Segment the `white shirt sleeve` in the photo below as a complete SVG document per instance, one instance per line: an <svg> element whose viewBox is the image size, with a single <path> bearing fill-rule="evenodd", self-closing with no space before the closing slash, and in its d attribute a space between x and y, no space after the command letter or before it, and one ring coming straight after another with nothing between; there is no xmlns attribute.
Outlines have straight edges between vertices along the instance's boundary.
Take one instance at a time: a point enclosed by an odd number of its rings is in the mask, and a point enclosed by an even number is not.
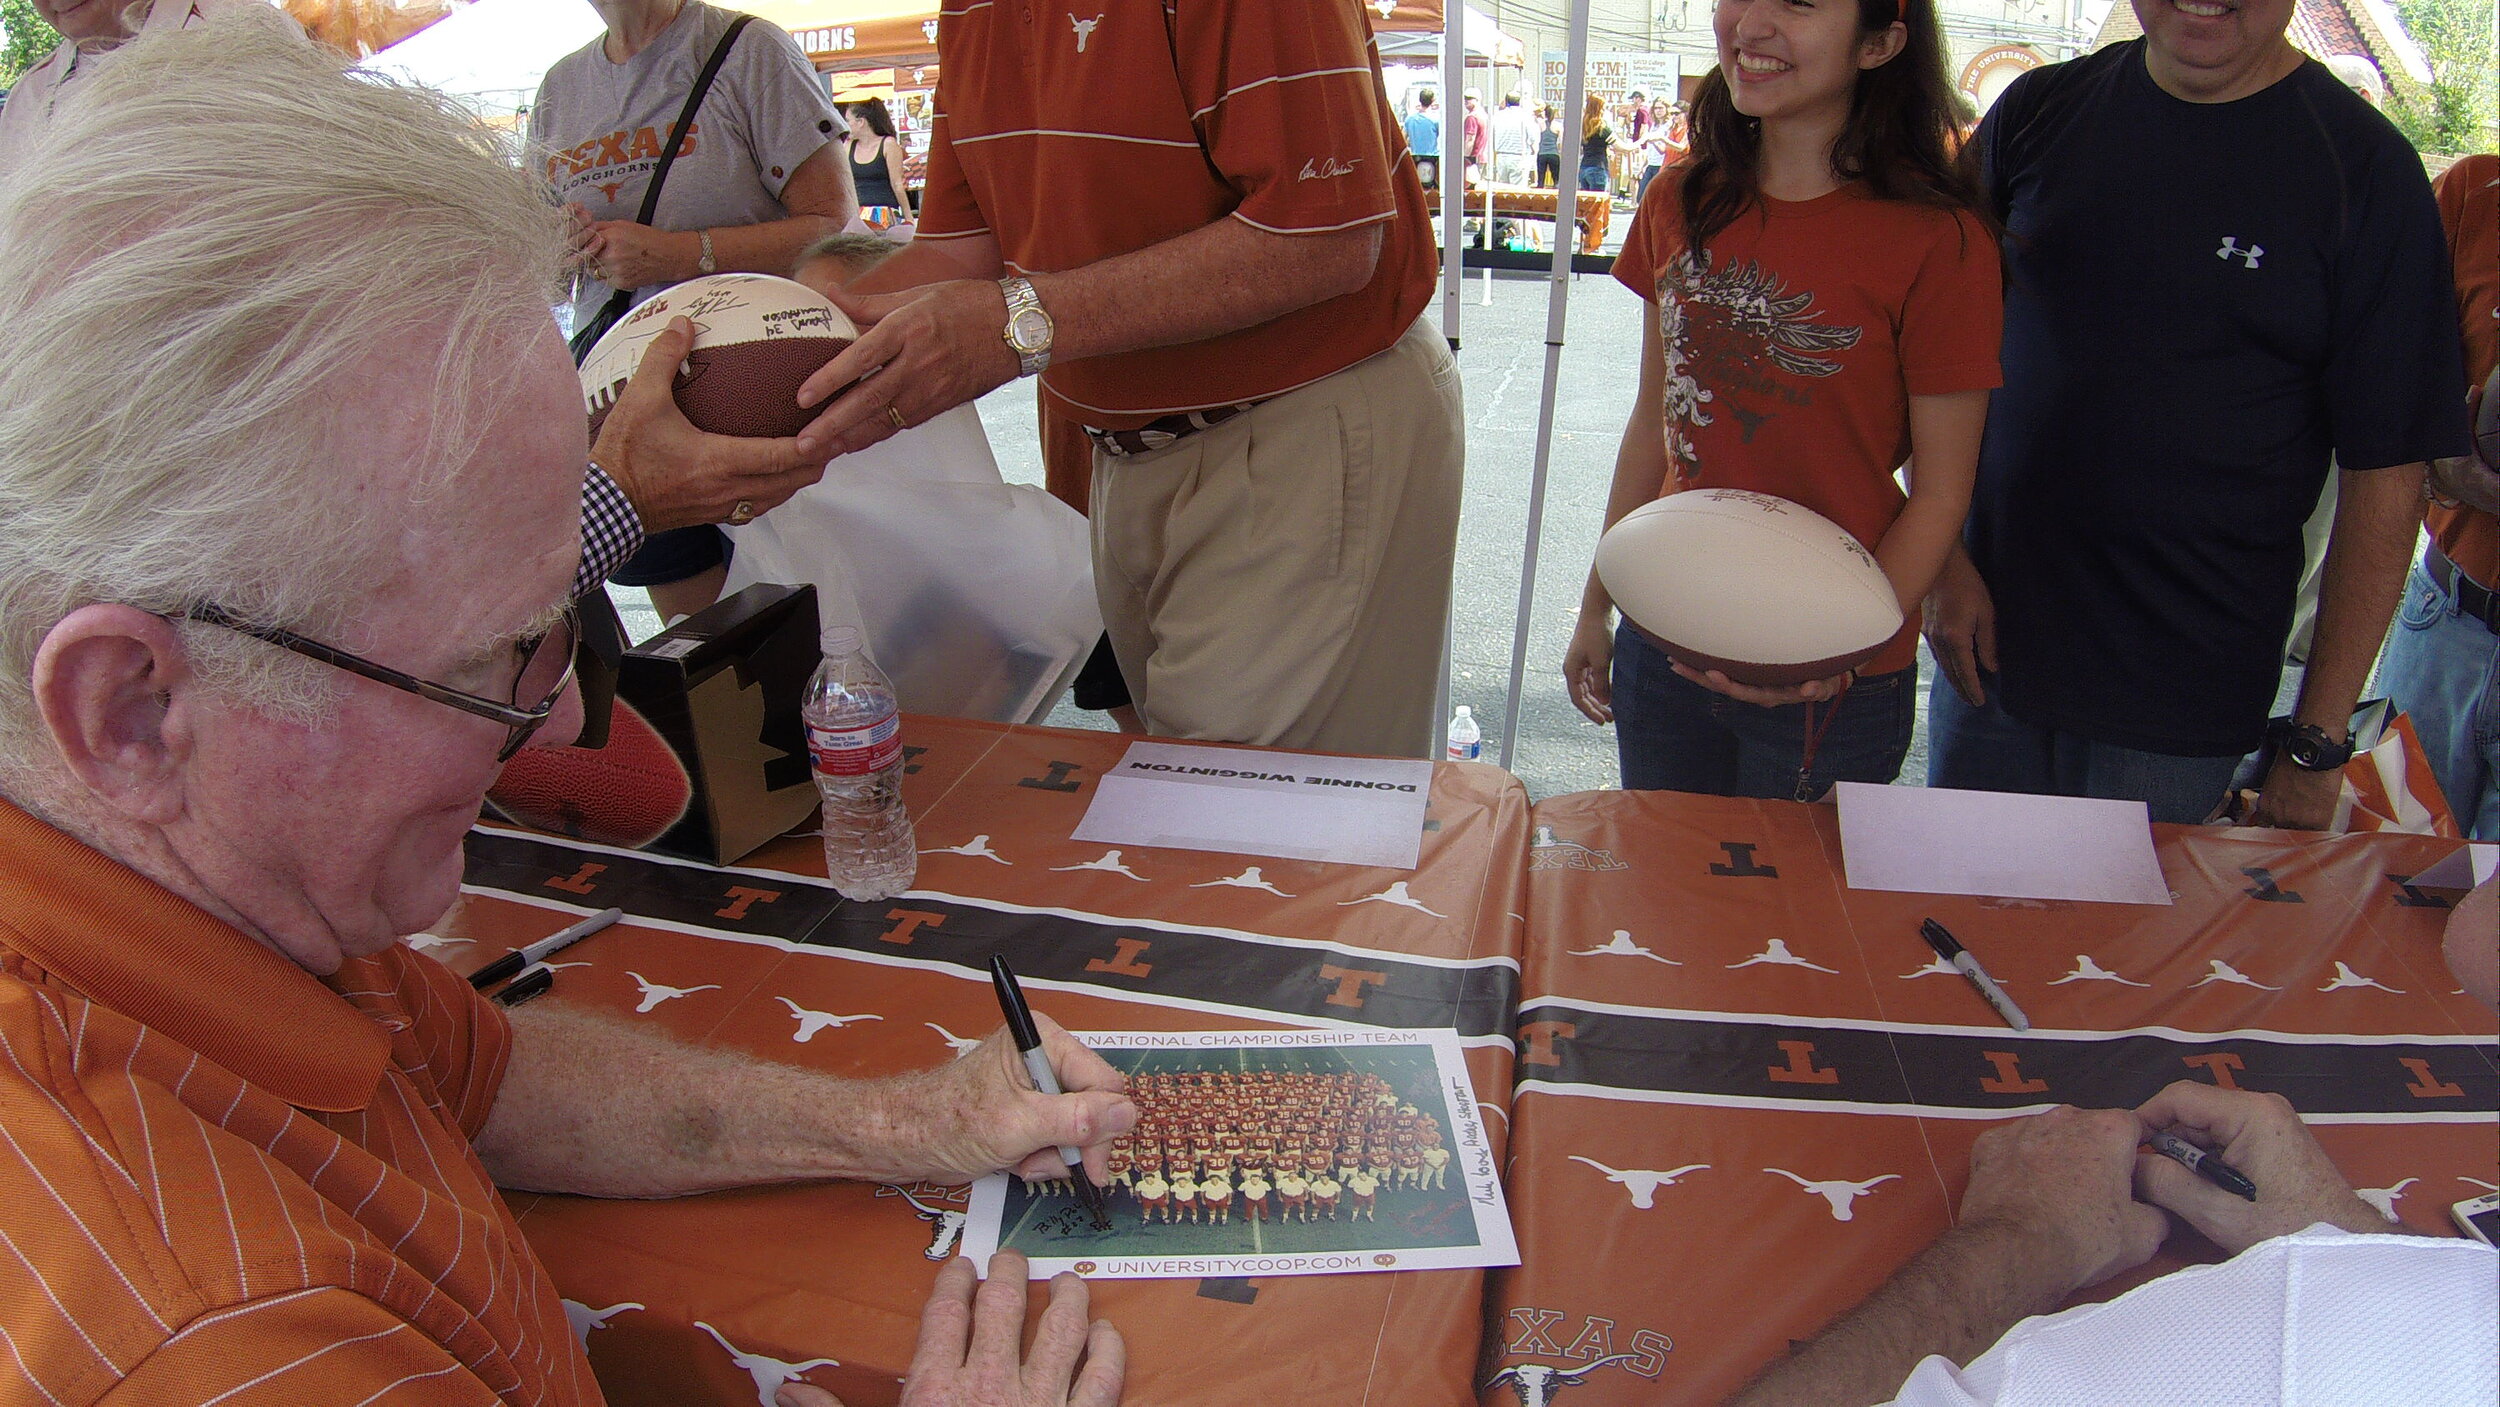
<svg viewBox="0 0 2500 1407"><path fill-rule="evenodd" d="M2226 1262L2184 1269L2101 1303L2025 1320L1964 1369L1937 1355L1922 1360L1906 1382L1893 1407L2324 1407L2491 1407L2500 1378L2500 1251L2470 1240L2393 1235L2352 1235L2321 1224L2257 1245Z"/></svg>

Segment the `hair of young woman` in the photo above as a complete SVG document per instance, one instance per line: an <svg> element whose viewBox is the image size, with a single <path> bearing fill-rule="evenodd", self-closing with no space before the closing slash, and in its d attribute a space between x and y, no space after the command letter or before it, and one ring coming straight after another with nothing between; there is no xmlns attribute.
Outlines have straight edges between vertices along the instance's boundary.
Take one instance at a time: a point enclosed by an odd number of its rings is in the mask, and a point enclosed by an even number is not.
<svg viewBox="0 0 2500 1407"><path fill-rule="evenodd" d="M1603 99L1600 95L1592 93L1586 97L1582 127L1582 137L1584 141L1592 137L1605 125L1606 107Z"/></svg>
<svg viewBox="0 0 2500 1407"><path fill-rule="evenodd" d="M1888 63L1859 73L1847 119L1831 150L1832 167L1844 180L1863 180L1876 198L1976 211L1980 203L1975 178L1955 160L1964 105L1946 77L1944 48L1933 0L1857 0L1860 35L1871 35L1898 21L1906 28L1906 43ZM1698 250L1759 202L1760 123L1735 110L1725 74L1716 67L1701 82L1690 107L1691 152L1679 193L1690 248Z"/></svg>
<svg viewBox="0 0 2500 1407"><path fill-rule="evenodd" d="M873 97L847 105L849 114L864 118L875 135L882 140L895 137L896 133L886 106L882 99Z"/></svg>

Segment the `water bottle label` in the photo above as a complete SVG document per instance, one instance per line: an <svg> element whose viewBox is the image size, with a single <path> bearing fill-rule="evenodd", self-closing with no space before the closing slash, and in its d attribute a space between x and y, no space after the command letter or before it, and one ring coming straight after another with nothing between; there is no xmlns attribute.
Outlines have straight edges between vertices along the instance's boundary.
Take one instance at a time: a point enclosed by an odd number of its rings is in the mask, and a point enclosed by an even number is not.
<svg viewBox="0 0 2500 1407"><path fill-rule="evenodd" d="M1473 761L1480 760L1482 752L1482 741L1464 743L1456 741L1452 741L1447 744L1446 753L1448 759L1454 761Z"/></svg>
<svg viewBox="0 0 2500 1407"><path fill-rule="evenodd" d="M899 716L890 713L873 723L857 729L830 729L810 725L807 730L813 766L818 773L837 776L861 776L880 771L900 761Z"/></svg>

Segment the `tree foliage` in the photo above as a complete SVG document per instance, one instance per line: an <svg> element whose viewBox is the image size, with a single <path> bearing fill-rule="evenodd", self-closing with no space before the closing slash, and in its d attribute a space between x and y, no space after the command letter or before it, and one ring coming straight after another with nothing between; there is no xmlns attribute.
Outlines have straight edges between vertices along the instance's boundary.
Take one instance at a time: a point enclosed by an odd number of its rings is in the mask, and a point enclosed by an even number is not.
<svg viewBox="0 0 2500 1407"><path fill-rule="evenodd" d="M2428 86L2399 82L2390 96L2386 112L2418 149L2456 155L2495 149L2495 118L2500 115L2500 75L2495 75L2493 6L2490 0L2398 0L2400 19L2425 52L2434 77Z"/></svg>
<svg viewBox="0 0 2500 1407"><path fill-rule="evenodd" d="M0 54L0 89L12 86L25 71L38 63L60 43L60 37L42 17L30 0L0 0Z"/></svg>

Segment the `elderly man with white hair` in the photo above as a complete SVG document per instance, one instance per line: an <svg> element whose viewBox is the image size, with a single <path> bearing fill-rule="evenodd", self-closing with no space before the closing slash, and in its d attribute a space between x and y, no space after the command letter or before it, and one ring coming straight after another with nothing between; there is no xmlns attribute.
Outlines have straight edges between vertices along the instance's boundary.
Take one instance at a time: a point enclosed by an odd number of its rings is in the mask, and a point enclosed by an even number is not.
<svg viewBox="0 0 2500 1407"><path fill-rule="evenodd" d="M435 920L459 892L462 838L502 757L572 736L581 710L568 685L586 435L576 379L546 311L562 240L553 211L468 120L436 97L351 77L266 14L234 13L194 29L143 35L64 98L0 197L0 680L0 1346L0 1402L592 1403L600 1394L555 1293L494 1187L640 1197L831 1177L964 1179L1011 1165L1051 1174L1064 1144L1098 1165L1136 1117L1116 1074L1053 1027L1047 1041L1067 1096L1033 1093L1002 1038L947 1066L885 1080L843 1080L696 1048L543 1003L510 1019L399 939ZM969 1267L942 1274L914 1372L914 1401L1116 1400L1121 1348L1071 1277L1055 1287L1029 1363L1018 1352L1024 1268L1009 1263L974 1307ZM658 362L638 394L666 398Z"/></svg>
<svg viewBox="0 0 2500 1407"><path fill-rule="evenodd" d="M653 533L753 518L820 478L827 455L815 441L746 439L700 434L663 399L628 423L612 417L583 490L582 523L586 548L575 594L590 594ZM124 44L141 34L197 28L215 16L242 10L270 14L265 0L35 0L36 10L64 36L53 52L20 77L0 111L0 170L22 158L41 142L65 96L106 67Z"/></svg>

